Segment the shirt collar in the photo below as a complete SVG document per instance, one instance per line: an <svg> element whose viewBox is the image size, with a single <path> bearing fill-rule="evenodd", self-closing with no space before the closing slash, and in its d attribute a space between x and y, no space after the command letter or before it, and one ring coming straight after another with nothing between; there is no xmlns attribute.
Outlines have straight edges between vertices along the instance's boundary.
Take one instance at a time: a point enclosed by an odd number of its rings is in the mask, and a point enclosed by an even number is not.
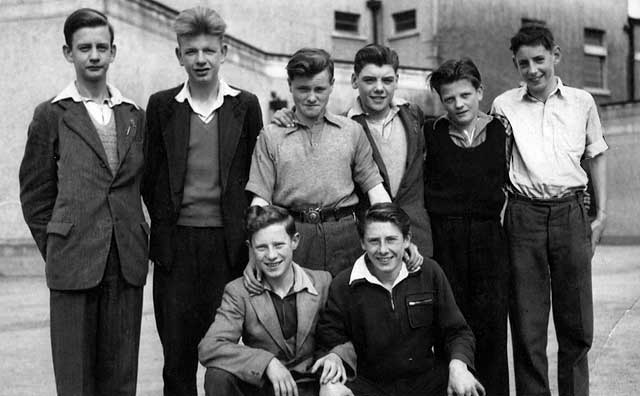
<svg viewBox="0 0 640 396"><path fill-rule="evenodd" d="M313 283L310 278L304 270L304 269L294 262L292 262L292 266L294 274L294 280L293 285L289 294L293 294L301 292L306 289L308 293L314 295L318 295L317 289L314 287ZM262 283L264 288L268 290L272 291L270 285L263 279Z"/></svg>
<svg viewBox="0 0 640 396"><path fill-rule="evenodd" d="M481 111L479 111L477 116L478 120L476 122L475 128L475 132L477 133L483 130L493 119L493 117ZM449 130L455 132L455 134L458 134L458 130L454 127L454 122L449 118L447 113L446 113L440 117L436 120L436 123L442 119L446 119L449 123Z"/></svg>
<svg viewBox="0 0 640 396"><path fill-rule="evenodd" d="M366 257L366 253L357 259L352 269L350 276L349 285L351 285L355 282L361 280L365 281L371 284L379 285L386 288L379 279L374 276L370 271L367 265L365 257ZM392 286L392 289L398 284L408 277L408 271L404 262L402 262L402 266L398 275Z"/></svg>
<svg viewBox="0 0 640 396"><path fill-rule="evenodd" d="M230 96L234 97L238 95L240 91L229 86L224 80L220 79L219 84L218 94L210 112L212 112L222 106L224 100L224 96ZM175 100L180 103L183 103L186 99L191 105L193 101L189 88L189 83L187 79L183 85L182 89L178 93L175 97Z"/></svg>
<svg viewBox="0 0 640 396"><path fill-rule="evenodd" d="M323 120L334 125L339 128L341 128L344 126L344 122L340 118L340 117L332 113L327 110L326 109L323 116ZM303 127L307 126L296 119L295 112L295 107L294 110L294 125L289 127L285 127L285 134L287 135L296 131Z"/></svg>
<svg viewBox="0 0 640 396"><path fill-rule="evenodd" d="M524 101L526 99L531 100L540 101L532 95L529 94L526 83L521 81L519 91L520 89L520 95ZM549 97L557 93L561 98L562 94L563 89L564 91L564 86L559 76L555 76L557 81L557 85L555 89L549 95Z"/></svg>
<svg viewBox="0 0 640 396"><path fill-rule="evenodd" d="M356 97L353 102L352 106L347 112L347 117L352 118L356 116L363 115L367 116L367 114L362 107L360 98ZM407 104L408 102L402 98L398 98L394 97L391 103L391 109L396 113L399 111L398 107Z"/></svg>
<svg viewBox="0 0 640 396"><path fill-rule="evenodd" d="M52 104L65 99L71 99L75 102L95 102L89 98L84 97L80 94L75 81L73 81L62 90L52 101ZM119 90L111 84L107 83L107 89L109 97L105 99L104 104L106 104L111 108L112 108L123 103L127 103L132 105L137 108L140 108L134 101L123 96Z"/></svg>

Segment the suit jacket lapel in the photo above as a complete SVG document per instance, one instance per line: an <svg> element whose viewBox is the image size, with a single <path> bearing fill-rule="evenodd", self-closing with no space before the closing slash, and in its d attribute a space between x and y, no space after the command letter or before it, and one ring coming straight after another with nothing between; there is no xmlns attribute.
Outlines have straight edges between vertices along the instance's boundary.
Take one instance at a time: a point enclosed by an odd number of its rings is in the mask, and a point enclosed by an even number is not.
<svg viewBox="0 0 640 396"><path fill-rule="evenodd" d="M228 180L229 172L242 130L244 115L246 111L246 106L241 103L236 97L230 96L225 96L223 104L218 111L219 117L219 157L220 171L222 191L224 192L226 188Z"/></svg>
<svg viewBox="0 0 640 396"><path fill-rule="evenodd" d="M104 147L99 137L96 129L84 105L80 103L65 100L58 103L66 110L63 116L63 121L72 131L80 136L93 150L108 168L108 161Z"/></svg>
<svg viewBox="0 0 640 396"><path fill-rule="evenodd" d="M131 145L137 133L138 133L136 121L132 114L133 105L119 105L114 107L115 121L117 136L117 149L119 162L118 171L122 166Z"/></svg>
<svg viewBox="0 0 640 396"><path fill-rule="evenodd" d="M282 351L289 355L285 340L278 319L276 312L270 297L267 291L262 292L264 293L250 297L250 301L254 309L259 320L275 342Z"/></svg>
<svg viewBox="0 0 640 396"><path fill-rule="evenodd" d="M304 343L312 330L312 327L318 314L319 302L320 296L309 293L306 291L301 291L296 294L297 317L298 325L296 337L296 355L300 352Z"/></svg>
<svg viewBox="0 0 640 396"><path fill-rule="evenodd" d="M191 111L187 102L179 103L172 96L168 105L170 114L167 119L167 123L162 133L166 149L170 184L173 198L178 191L182 191L187 163L188 147L190 135L190 119Z"/></svg>
<svg viewBox="0 0 640 396"><path fill-rule="evenodd" d="M366 121L364 114L353 117L353 119L361 124L370 143L372 150L373 158L378 167L380 172L383 179L383 184L386 190L390 193L390 185L388 173L385 165L381 155L374 139Z"/></svg>

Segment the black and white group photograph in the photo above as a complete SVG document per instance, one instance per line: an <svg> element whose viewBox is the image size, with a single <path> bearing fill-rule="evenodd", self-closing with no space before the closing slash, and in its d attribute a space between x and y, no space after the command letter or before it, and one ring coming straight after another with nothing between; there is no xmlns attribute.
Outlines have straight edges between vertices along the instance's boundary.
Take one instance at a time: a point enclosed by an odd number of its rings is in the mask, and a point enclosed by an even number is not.
<svg viewBox="0 0 640 396"><path fill-rule="evenodd" d="M0 0L1 56L0 197L0 396L633 396L640 388L640 0L71 0Z"/></svg>

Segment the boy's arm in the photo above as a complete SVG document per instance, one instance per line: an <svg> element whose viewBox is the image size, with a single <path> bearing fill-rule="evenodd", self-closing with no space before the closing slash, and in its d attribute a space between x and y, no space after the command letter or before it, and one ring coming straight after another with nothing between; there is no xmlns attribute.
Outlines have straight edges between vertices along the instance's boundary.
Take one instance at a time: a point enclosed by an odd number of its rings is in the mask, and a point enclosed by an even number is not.
<svg viewBox="0 0 640 396"><path fill-rule="evenodd" d="M601 122L597 111L597 107L593 98L589 96L589 105L587 117L587 122L585 127L586 133L586 144L584 156L589 159L591 178L595 196L597 213L595 220L591 223L592 232L591 243L593 253L606 225L606 207L607 203L606 176L606 161L605 152L608 148L603 136L603 132Z"/></svg>
<svg viewBox="0 0 640 396"><path fill-rule="evenodd" d="M243 333L246 312L245 307L245 299L242 297L244 287L240 284L232 282L226 285L221 304L217 311L214 321L198 346L198 356L202 365L206 367L215 367L224 369L237 377L241 380L258 386L262 385L266 369L275 355L268 351L237 344Z"/></svg>
<svg viewBox="0 0 640 396"><path fill-rule="evenodd" d="M57 135L57 123L50 103L43 103L36 108L33 118L29 126L24 155L19 170L20 197L23 215L42 256L46 261L46 243L47 239L46 228L51 218L58 191L57 186L57 160L59 155L57 149L58 140Z"/></svg>
<svg viewBox="0 0 640 396"><path fill-rule="evenodd" d="M258 137L252 154L250 166L249 179L245 189L249 193L253 194L253 198L250 205L266 206L271 202L275 184L276 172L274 161L271 155L268 133L267 129L263 128Z"/></svg>
<svg viewBox="0 0 640 396"><path fill-rule="evenodd" d="M606 206L607 202L606 173L606 160L605 153L602 153L589 160L590 171L591 175L591 180L594 190L597 213L595 218L591 224L592 234L591 241L592 251L595 252L596 246L599 242L606 225Z"/></svg>

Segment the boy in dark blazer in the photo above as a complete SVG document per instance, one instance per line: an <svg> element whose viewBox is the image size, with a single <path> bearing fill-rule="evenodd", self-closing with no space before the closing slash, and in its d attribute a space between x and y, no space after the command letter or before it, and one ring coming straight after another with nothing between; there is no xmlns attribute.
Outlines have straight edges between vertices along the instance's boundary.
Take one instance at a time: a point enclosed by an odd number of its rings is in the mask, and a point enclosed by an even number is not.
<svg viewBox="0 0 640 396"><path fill-rule="evenodd" d="M143 167L144 112L107 82L107 71L116 54L113 30L105 15L93 9L80 9L69 15L64 26L65 43L63 50L65 58L75 66L76 79L54 98L39 105L31 122L19 176L23 214L46 264L46 278L50 293L50 320L53 363L58 395L135 395L143 290L148 268L148 229L142 210L140 191Z"/></svg>
<svg viewBox="0 0 640 396"><path fill-rule="evenodd" d="M211 323L222 296L224 285L240 273L247 261L247 251L242 223L248 202L244 189L248 178L251 156L262 122L261 110L256 95L228 86L218 75L219 68L225 59L227 48L223 41L226 24L216 12L207 8L197 7L180 12L175 23L178 45L176 56L188 75L187 81L174 88L156 93L149 98L147 132L149 138L148 157L143 186L143 195L151 220L150 258L154 263L154 304L157 326L165 358L163 373L165 395L196 395L197 345Z"/></svg>
<svg viewBox="0 0 640 396"><path fill-rule="evenodd" d="M252 206L248 212L246 222L250 248L254 254L257 268L263 275L264 292L256 295L250 294L244 286L241 277L227 284L222 301L214 321L199 346L199 359L207 369L205 380L206 395L258 395L265 394L286 395L317 395L320 386L332 383L337 387L346 380L347 373L342 362L344 360L354 373L355 363L355 353L350 342L336 346L331 352L316 360L316 324L320 313L324 308L331 279L329 272L304 269L293 261L293 252L297 248L300 236L293 218L286 209L275 206ZM343 386L341 391L349 393Z"/></svg>

